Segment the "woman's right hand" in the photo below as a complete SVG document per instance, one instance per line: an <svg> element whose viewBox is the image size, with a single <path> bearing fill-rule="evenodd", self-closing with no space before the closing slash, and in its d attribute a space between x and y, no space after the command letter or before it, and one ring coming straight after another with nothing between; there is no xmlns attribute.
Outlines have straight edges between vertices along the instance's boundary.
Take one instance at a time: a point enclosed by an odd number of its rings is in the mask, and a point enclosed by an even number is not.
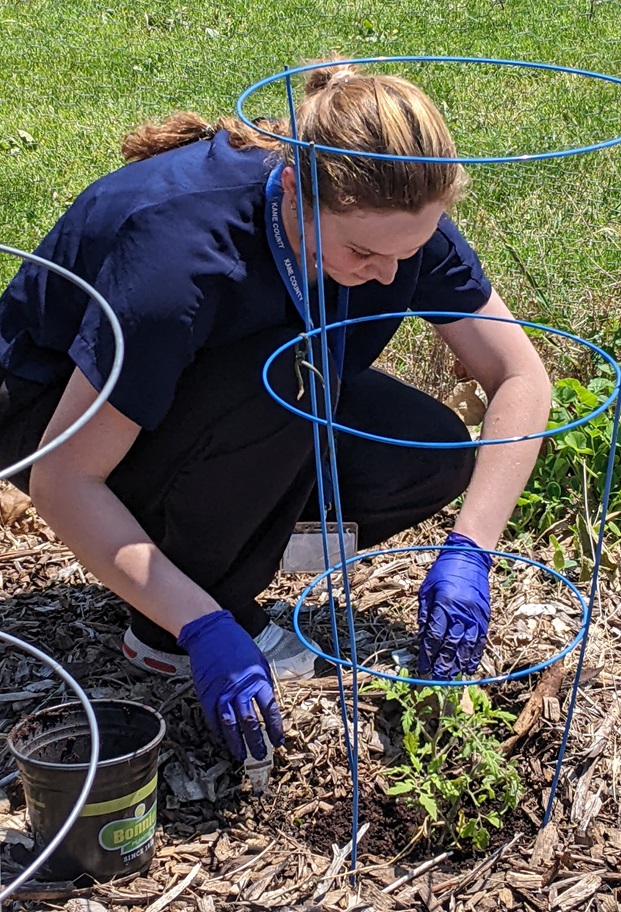
<svg viewBox="0 0 621 912"><path fill-rule="evenodd" d="M181 630L177 643L189 654L195 687L203 708L208 726L214 738L225 743L233 756L240 761L246 758L246 745L255 759L262 760L267 752L255 706L260 710L268 736L275 747L285 743L281 717L275 698L269 665L249 634L236 622L231 613L225 610L218 610L188 622Z"/></svg>
<svg viewBox="0 0 621 912"><path fill-rule="evenodd" d="M107 478L129 451L140 433L140 427L106 402L95 417L61 447L33 466L30 489L35 507L74 554L105 585L147 617L177 637L190 654L196 687L210 727L240 760L247 756L243 738L257 760L266 754L254 702L259 706L270 739L276 746L283 742L282 724L274 696L268 663L250 636L205 591L179 569L158 548L131 513L106 484ZM43 436L43 444L62 432L90 406L98 393L77 367Z"/></svg>

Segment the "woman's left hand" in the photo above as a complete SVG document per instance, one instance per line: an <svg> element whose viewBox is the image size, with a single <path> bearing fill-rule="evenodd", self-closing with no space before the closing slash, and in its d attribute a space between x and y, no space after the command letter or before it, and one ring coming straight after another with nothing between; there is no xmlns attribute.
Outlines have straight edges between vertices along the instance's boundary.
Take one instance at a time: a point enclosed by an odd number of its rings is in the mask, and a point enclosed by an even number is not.
<svg viewBox="0 0 621 912"><path fill-rule="evenodd" d="M419 625L420 647L418 662L419 674L441 680L451 680L461 673L472 674L480 662L486 640L490 617L490 598L488 574L492 560L487 552L476 549L477 545L467 537L452 531L444 542L448 549L442 551L430 569L419 591Z"/></svg>

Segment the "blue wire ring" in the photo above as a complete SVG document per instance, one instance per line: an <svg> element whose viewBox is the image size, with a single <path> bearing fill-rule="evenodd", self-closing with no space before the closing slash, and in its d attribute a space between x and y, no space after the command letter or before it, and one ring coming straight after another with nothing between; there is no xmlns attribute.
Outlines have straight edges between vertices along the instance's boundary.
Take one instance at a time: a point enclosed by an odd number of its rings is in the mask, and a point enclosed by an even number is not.
<svg viewBox="0 0 621 912"><path fill-rule="evenodd" d="M568 339L593 351L613 368L615 384L612 392L603 403L586 415L562 426L536 433L521 436L460 442L413 441L376 435L332 422L332 427L338 431L382 443L418 448L441 449L460 449L505 444L554 436L587 423L610 407L619 394L621 386L621 367L609 354L594 344L570 333L528 321L483 315L483 314L448 311L406 311L347 319L324 327L326 333L330 330L358 323L369 322L380 319L444 317L467 318L514 324L538 330ZM269 369L279 354L299 343L300 335L282 345L271 354L264 365L262 376L264 385L273 399L289 411L316 424L326 426L326 419L301 410L280 397L271 386L269 380ZM322 326L303 334L308 338L318 335L322 332Z"/></svg>
<svg viewBox="0 0 621 912"><path fill-rule="evenodd" d="M567 646L550 658L530 667L498 676L465 680L446 680L410 677L379 671L323 652L307 638L301 628L299 617L306 598L318 583L342 569L342 563L335 565L314 578L302 593L295 607L293 615L293 625L296 633L306 648L316 655L334 664L374 676L388 681L400 681L415 685L461 687L471 685L486 685L500 683L525 677L540 671L556 663L572 651L582 640L586 632L588 619L588 608L582 596L575 586L563 575L539 562L517 555L499 551L472 548L458 550L467 550L480 551L493 556L523 563L538 568L562 583L573 593L582 611L582 620L578 632ZM360 553L345 561L346 567L367 558L391 554L433 551L456 550L453 546L431 546L425 545L394 548Z"/></svg>
<svg viewBox="0 0 621 912"><path fill-rule="evenodd" d="M531 69L568 74L621 85L621 78L586 70L543 63L491 58L475 58L456 56L385 56L314 63L286 70L261 80L244 91L237 101L236 110L240 120L255 131L292 146L308 148L309 142L279 135L259 126L244 114L244 103L253 94L265 86L283 79L288 81L292 76L319 68L350 64L357 65L398 62L421 63L448 63L483 64ZM454 157L398 156L399 161L462 164L486 164L539 161L588 153L612 147L621 143L621 135L598 143L574 148L531 154L480 157ZM396 156L387 154L373 153L319 145L314 146L318 152L394 161Z"/></svg>

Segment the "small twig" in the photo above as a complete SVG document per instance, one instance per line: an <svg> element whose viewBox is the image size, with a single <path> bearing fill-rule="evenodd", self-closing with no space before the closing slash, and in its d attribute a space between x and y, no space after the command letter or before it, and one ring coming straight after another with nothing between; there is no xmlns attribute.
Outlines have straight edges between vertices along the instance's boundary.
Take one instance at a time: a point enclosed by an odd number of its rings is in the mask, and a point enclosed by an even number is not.
<svg viewBox="0 0 621 912"><path fill-rule="evenodd" d="M201 869L201 864L199 861L192 869L185 878L172 888L166 892L153 903L146 907L145 912L160 912L184 891L194 879Z"/></svg>
<svg viewBox="0 0 621 912"><path fill-rule="evenodd" d="M227 880L232 876L252 866L276 844L277 840L273 840L270 844L250 860L238 867L222 875L217 876L206 881L202 885L202 887L207 887L211 884L223 880Z"/></svg>
<svg viewBox="0 0 621 912"><path fill-rule="evenodd" d="M587 530L588 541L591 553L591 558L595 563L595 544L593 540L594 531L590 513L588 494L588 483L586 469L586 463L584 459L581 460L582 472L582 480L584 500L585 517ZM605 522L606 517L602 517L602 521Z"/></svg>
<svg viewBox="0 0 621 912"><path fill-rule="evenodd" d="M91 887L78 889L73 881L63 881L47 883L29 882L23 884L10 894L9 898L12 903L18 901L25 902L42 902L49 903L80 896L89 897L92 891Z"/></svg>
<svg viewBox="0 0 621 912"><path fill-rule="evenodd" d="M426 818L409 841L404 848L391 858L387 863L389 865L393 865L396 863L409 852L426 833L429 817ZM379 865L375 867L383 867L386 865Z"/></svg>
<svg viewBox="0 0 621 912"><path fill-rule="evenodd" d="M185 681L178 686L175 690L160 706L158 710L160 713L164 713L172 707L183 694L193 688L193 680L188 681Z"/></svg>
<svg viewBox="0 0 621 912"><path fill-rule="evenodd" d="M339 869L346 857L351 853L353 845L353 840L350 840L341 850L335 844L333 847L334 858L328 868L324 877L313 893L313 901L317 902L322 899L328 893L333 881L337 875ZM356 846L371 824L366 823L361 826L356 834Z"/></svg>
<svg viewBox="0 0 621 912"><path fill-rule="evenodd" d="M453 853L452 850L441 854L423 863L416 868L399 878L381 891L383 893L392 893L404 884L409 882L427 871L433 867L451 857Z"/></svg>
<svg viewBox="0 0 621 912"><path fill-rule="evenodd" d="M491 869L514 844L524 835L518 832L510 841L499 848L462 877L453 879L439 884L432 889L432 894L443 893L449 889L453 893L460 892L467 886L475 881L484 873Z"/></svg>
<svg viewBox="0 0 621 912"><path fill-rule="evenodd" d="M14 549L0 554L0 561L5 562L3 561L19 560L25 557L35 556L39 554L49 555L50 549L36 547L34 548ZM58 559L65 558L74 554L68 548L58 547L53 549L57 552L54 559Z"/></svg>

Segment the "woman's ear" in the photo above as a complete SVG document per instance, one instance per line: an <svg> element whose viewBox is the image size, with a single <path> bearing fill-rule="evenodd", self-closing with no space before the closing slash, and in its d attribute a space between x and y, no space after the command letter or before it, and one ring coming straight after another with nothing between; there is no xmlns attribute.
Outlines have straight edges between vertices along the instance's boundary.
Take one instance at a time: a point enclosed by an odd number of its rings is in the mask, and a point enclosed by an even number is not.
<svg viewBox="0 0 621 912"><path fill-rule="evenodd" d="M289 204L295 204L297 198L296 179L296 175L295 170L292 166L288 165L283 170L281 178L281 182L286 199Z"/></svg>

